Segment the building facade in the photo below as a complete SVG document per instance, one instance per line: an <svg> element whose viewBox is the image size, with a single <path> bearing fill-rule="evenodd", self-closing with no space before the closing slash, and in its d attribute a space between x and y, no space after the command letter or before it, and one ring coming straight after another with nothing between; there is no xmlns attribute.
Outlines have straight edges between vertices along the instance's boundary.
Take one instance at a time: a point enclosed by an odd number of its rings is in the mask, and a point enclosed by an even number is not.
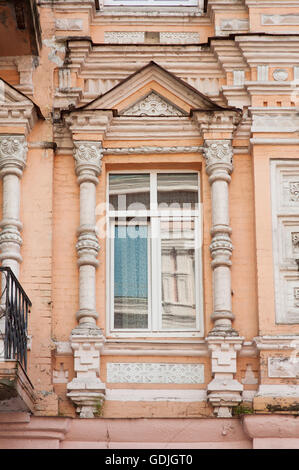
<svg viewBox="0 0 299 470"><path fill-rule="evenodd" d="M80 0L0 0L0 133L1 219L0 246L1 272L0 448L299 448L299 361L299 117L299 2L295 0Z"/></svg>

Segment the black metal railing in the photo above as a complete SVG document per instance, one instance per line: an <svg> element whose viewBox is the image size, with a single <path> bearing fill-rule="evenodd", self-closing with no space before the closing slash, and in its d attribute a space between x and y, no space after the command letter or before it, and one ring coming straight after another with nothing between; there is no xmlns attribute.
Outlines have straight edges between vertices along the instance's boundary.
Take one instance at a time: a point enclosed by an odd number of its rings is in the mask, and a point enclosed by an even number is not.
<svg viewBox="0 0 299 470"><path fill-rule="evenodd" d="M27 329L29 308L32 306L31 302L18 280L10 268L6 267L0 267L1 295L0 303L1 315L5 317L4 346L4 358L5 360L9 359L18 360L26 371L27 368Z"/></svg>

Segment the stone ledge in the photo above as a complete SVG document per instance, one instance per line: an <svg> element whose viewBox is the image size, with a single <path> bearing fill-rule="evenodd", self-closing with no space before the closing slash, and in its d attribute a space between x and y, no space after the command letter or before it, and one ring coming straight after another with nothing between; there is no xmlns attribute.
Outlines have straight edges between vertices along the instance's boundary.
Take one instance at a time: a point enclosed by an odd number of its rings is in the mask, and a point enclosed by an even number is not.
<svg viewBox="0 0 299 470"><path fill-rule="evenodd" d="M24 370L18 361L10 360L4 362L0 362L0 412L29 412L33 413L34 409L35 397L33 386Z"/></svg>

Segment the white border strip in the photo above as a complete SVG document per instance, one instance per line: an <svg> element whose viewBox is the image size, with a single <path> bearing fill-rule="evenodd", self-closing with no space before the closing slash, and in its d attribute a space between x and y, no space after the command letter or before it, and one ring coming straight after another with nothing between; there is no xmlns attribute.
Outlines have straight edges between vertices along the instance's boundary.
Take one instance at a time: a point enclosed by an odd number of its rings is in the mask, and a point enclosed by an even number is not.
<svg viewBox="0 0 299 470"><path fill-rule="evenodd" d="M125 401L123 402L132 401L137 402L141 401L164 402L168 401L177 402L201 402L207 400L207 395L206 390L202 389L191 389L182 390L164 389L160 390L154 389L106 389L106 400L113 401Z"/></svg>

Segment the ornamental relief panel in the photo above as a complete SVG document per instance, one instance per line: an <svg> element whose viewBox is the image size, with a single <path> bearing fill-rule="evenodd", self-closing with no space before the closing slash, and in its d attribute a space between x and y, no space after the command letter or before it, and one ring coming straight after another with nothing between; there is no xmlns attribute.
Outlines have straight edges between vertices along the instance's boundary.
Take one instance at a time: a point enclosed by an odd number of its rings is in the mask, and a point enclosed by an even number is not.
<svg viewBox="0 0 299 470"><path fill-rule="evenodd" d="M204 383L204 364L178 364L156 363L107 363L107 383L145 383L182 384L195 384Z"/></svg>
<svg viewBox="0 0 299 470"><path fill-rule="evenodd" d="M289 185L290 201L297 202L299 202L299 181L294 181L296 182L290 182Z"/></svg>
<svg viewBox="0 0 299 470"><path fill-rule="evenodd" d="M273 253L275 284L276 318L277 323L299 323L299 215L298 211L299 195L299 160L288 161L272 161L272 184L273 238Z"/></svg>
<svg viewBox="0 0 299 470"><path fill-rule="evenodd" d="M121 115L134 116L185 116L186 114L173 105L168 102L160 97L156 92L152 92L140 101L120 114L123 114Z"/></svg>

